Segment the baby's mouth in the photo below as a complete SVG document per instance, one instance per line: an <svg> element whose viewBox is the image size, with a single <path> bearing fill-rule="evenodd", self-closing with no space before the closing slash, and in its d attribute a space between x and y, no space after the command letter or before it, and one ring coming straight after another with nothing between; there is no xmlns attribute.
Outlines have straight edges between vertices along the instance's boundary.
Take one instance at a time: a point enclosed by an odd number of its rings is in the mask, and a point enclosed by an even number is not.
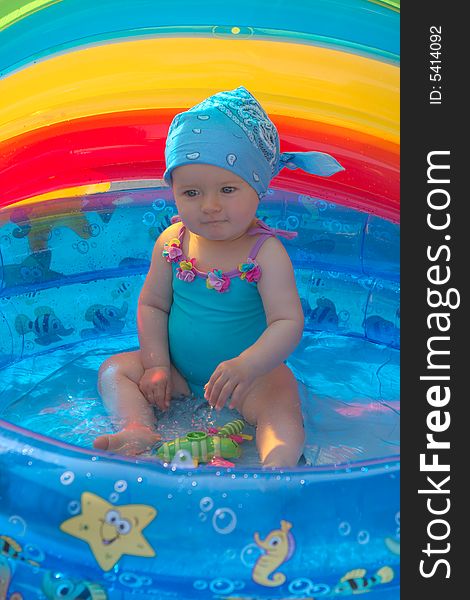
<svg viewBox="0 0 470 600"><path fill-rule="evenodd" d="M222 219L220 220L212 220L203 222L203 224L208 224L223 223L228 221L226 219Z"/></svg>

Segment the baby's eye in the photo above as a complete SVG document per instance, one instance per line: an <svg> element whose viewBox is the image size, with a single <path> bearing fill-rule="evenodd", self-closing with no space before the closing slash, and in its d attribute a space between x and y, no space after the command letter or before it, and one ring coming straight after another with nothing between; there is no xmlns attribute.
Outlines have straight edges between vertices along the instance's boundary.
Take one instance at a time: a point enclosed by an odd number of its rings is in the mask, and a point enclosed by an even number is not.
<svg viewBox="0 0 470 600"><path fill-rule="evenodd" d="M224 193L232 193L237 188L230 186L226 186L222 188L222 189Z"/></svg>
<svg viewBox="0 0 470 600"><path fill-rule="evenodd" d="M194 197L198 194L197 190L188 190L184 192L183 195L186 195L188 197Z"/></svg>

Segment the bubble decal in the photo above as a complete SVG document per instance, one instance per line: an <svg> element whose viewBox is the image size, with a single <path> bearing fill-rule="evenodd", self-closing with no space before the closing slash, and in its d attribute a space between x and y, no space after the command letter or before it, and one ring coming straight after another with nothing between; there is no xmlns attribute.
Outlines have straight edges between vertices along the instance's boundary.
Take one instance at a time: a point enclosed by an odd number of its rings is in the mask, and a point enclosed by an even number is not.
<svg viewBox="0 0 470 600"><path fill-rule="evenodd" d="M145 226L149 227L154 224L156 218L154 213L150 212L146 212L143 216L142 218L142 222Z"/></svg>
<svg viewBox="0 0 470 600"><path fill-rule="evenodd" d="M118 581L125 586L129 588L137 589L142 587L151 585L152 579L148 577L139 576L133 573L127 572L123 572L118 577Z"/></svg>
<svg viewBox="0 0 470 600"><path fill-rule="evenodd" d="M72 243L72 248L76 250L81 254L86 254L89 252L90 248L90 244L86 241L80 241L80 242L73 244Z"/></svg>
<svg viewBox="0 0 470 600"><path fill-rule="evenodd" d="M297 578L290 583L288 588L290 593L295 594L308 594L312 593L312 590L314 586L313 582L307 578Z"/></svg>
<svg viewBox="0 0 470 600"><path fill-rule="evenodd" d="M71 471L65 471L60 477L60 482L64 485L68 485L72 484L75 478L75 474Z"/></svg>
<svg viewBox="0 0 470 600"><path fill-rule="evenodd" d="M211 511L214 506L214 502L212 498L208 497L203 497L205 498L202 498L199 505L201 510L205 512Z"/></svg>
<svg viewBox="0 0 470 600"><path fill-rule="evenodd" d="M153 201L152 206L153 209L158 212L162 211L165 207L166 207L167 203L166 199L162 198L158 198Z"/></svg>
<svg viewBox="0 0 470 600"><path fill-rule="evenodd" d="M370 535L368 531L364 530L362 530L358 532L357 536L357 540L359 544L363 545L368 543L370 539Z"/></svg>
<svg viewBox="0 0 470 600"><path fill-rule="evenodd" d="M209 585L209 589L214 593L219 594L231 594L235 589L234 583L230 579L221 578L219 579L215 579L211 581Z"/></svg>
<svg viewBox="0 0 470 600"><path fill-rule="evenodd" d="M207 589L208 585L206 581L202 580L197 580L193 582L193 588L196 590L201 591Z"/></svg>
<svg viewBox="0 0 470 600"><path fill-rule="evenodd" d="M349 535L351 531L351 526L348 522L344 521L339 524L338 529L340 535L345 536Z"/></svg>
<svg viewBox="0 0 470 600"><path fill-rule="evenodd" d="M237 518L233 510L229 508L218 508L214 513L212 520L213 527L217 533L224 535L230 534L235 530L237 522Z"/></svg>
<svg viewBox="0 0 470 600"><path fill-rule="evenodd" d="M69 513L69 514L74 515L78 514L80 511L80 502L75 500L72 501L68 503L67 509Z"/></svg>
<svg viewBox="0 0 470 600"><path fill-rule="evenodd" d="M22 536L26 533L27 525L26 521L21 517L18 515L13 515L9 517L8 522L12 525L16 527L18 527L19 531L17 535Z"/></svg>
<svg viewBox="0 0 470 600"><path fill-rule="evenodd" d="M250 568L254 566L261 554L261 550L255 543L251 543L244 547L240 553L240 557L241 561L245 566Z"/></svg>
<svg viewBox="0 0 470 600"><path fill-rule="evenodd" d="M127 482L124 480L118 480L114 485L114 490L119 493L122 493L126 491L128 486Z"/></svg>
<svg viewBox="0 0 470 600"><path fill-rule="evenodd" d="M307 578L297 578L290 583L288 588L290 593L300 595L315 595L315 597L318 597L330 594L331 588L327 584L319 583L315 583L311 580Z"/></svg>

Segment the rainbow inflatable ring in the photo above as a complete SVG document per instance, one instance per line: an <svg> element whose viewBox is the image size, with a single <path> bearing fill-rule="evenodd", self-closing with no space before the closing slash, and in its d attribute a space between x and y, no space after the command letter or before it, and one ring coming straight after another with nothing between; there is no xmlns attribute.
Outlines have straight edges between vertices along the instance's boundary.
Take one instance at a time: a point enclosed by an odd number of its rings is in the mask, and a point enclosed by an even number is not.
<svg viewBox="0 0 470 600"><path fill-rule="evenodd" d="M185 600L312 599L341 597L368 591L380 600L399 598L400 511L399 502L399 1L387 0L240 0L234 5L211 1L99 0L4 0L0 10L0 600L159 598ZM154 456L127 458L92 450L93 437L111 427L96 391L97 367L109 354L136 347L136 303L155 240L176 212L171 192L163 183L165 137L172 117L211 94L243 85L259 99L280 131L281 151L318 150L334 155L346 169L325 180L297 170L280 172L260 206L259 216L270 225L297 231L298 237L284 242L294 265L306 322L304 339L288 361L302 387L306 435L305 464L290 470L260 468L253 443L243 444L243 456L233 467L191 466L177 459L165 464ZM194 419L206 413L207 405L198 404Z"/></svg>

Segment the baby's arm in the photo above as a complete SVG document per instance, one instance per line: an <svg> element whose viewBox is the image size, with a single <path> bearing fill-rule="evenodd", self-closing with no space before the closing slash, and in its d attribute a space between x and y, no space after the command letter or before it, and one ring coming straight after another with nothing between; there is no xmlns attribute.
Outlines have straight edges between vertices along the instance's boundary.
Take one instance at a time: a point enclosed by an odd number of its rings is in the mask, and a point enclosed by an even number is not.
<svg viewBox="0 0 470 600"><path fill-rule="evenodd" d="M156 404L163 409L169 406L171 395L170 362L168 343L168 316L172 301L172 271L171 266L162 255L164 243L177 236L181 224L174 224L168 228L160 235L155 244L152 256L151 265L139 297L137 319L137 323L142 363L145 371L139 386L146 399L152 404Z"/></svg>
<svg viewBox="0 0 470 600"><path fill-rule="evenodd" d="M304 318L296 286L292 264L281 242L275 238L270 238L263 245L257 258L262 270L262 276L258 284L258 289L263 301L267 323L267 328L256 342L234 359L221 363L215 370L208 383L205 396L211 404L220 409L231 394L230 407L235 407L254 379L269 372L283 362L293 351L301 339L304 323Z"/></svg>
<svg viewBox="0 0 470 600"><path fill-rule="evenodd" d="M292 263L282 243L277 238L270 238L263 245L257 258L262 271L262 276L258 284L258 289L262 299L267 321L267 328L256 342L239 356L250 363L258 376L266 373L283 362L293 351L301 340L304 324L304 317L296 285Z"/></svg>

